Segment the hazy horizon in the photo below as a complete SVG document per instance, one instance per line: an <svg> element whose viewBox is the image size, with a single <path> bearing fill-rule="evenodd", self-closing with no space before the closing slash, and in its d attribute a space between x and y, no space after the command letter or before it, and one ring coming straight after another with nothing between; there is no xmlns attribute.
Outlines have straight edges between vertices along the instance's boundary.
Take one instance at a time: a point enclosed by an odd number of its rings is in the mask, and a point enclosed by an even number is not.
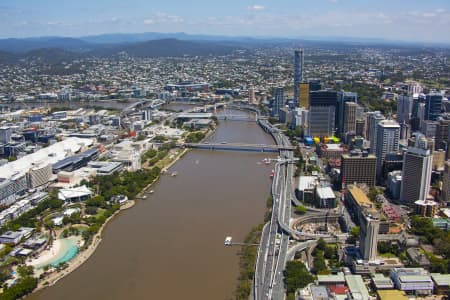
<svg viewBox="0 0 450 300"><path fill-rule="evenodd" d="M230 0L225 3L200 0L189 2L178 0L170 0L151 3L141 0L135 0L131 2L100 0L94 2L85 0L70 2L50 0L35 1L27 0L4 0L0 6L0 38L18 38L51 36L76 37L104 34L157 32L166 33L184 32L189 34L202 35L299 38L321 38L330 39L343 37L357 39L379 39L395 41L449 44L450 40L450 1L445 0L377 1L345 0L318 0L313 2L304 0L285 0L281 3L265 0L258 1Z"/></svg>

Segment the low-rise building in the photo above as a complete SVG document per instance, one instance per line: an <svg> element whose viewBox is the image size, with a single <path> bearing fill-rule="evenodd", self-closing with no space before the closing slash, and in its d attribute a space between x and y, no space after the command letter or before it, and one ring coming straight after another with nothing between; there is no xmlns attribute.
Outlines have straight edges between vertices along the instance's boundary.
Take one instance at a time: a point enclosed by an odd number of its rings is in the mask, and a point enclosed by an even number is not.
<svg viewBox="0 0 450 300"><path fill-rule="evenodd" d="M298 186L296 190L296 195L299 200L302 201L306 202L311 203L313 202L315 189L318 183L318 177L316 176L301 176L300 178L299 176Z"/></svg>
<svg viewBox="0 0 450 300"><path fill-rule="evenodd" d="M344 154L348 152L348 148L346 145L342 144L343 145L335 144L319 144L317 147L317 152L319 156L320 157L329 159L330 158L339 159Z"/></svg>
<svg viewBox="0 0 450 300"><path fill-rule="evenodd" d="M121 162L117 162L97 161L92 161L88 163L88 167L94 169L95 169L97 177L98 176L102 176L111 175L116 172L120 172L123 168L123 166Z"/></svg>
<svg viewBox="0 0 450 300"><path fill-rule="evenodd" d="M345 277L347 285L349 289L347 296L349 300L369 300L369 293L361 275L346 275Z"/></svg>
<svg viewBox="0 0 450 300"><path fill-rule="evenodd" d="M394 287L394 285L392 281L389 277L384 276L383 274L377 273L376 273L372 279L373 286L374 286L376 290L386 290L393 289Z"/></svg>
<svg viewBox="0 0 450 300"><path fill-rule="evenodd" d="M333 191L331 187L317 187L316 190L316 201L318 205L318 207L323 208L335 208L336 206L336 196Z"/></svg>
<svg viewBox="0 0 450 300"><path fill-rule="evenodd" d="M411 247L406 250L407 255L411 260L412 261L421 267L427 268L431 266L430 262L426 256L421 252L420 252L419 248Z"/></svg>
<svg viewBox="0 0 450 300"><path fill-rule="evenodd" d="M427 295L433 293L434 285L429 272L422 268L395 268L390 271L390 276L394 283L396 288L405 292L418 295Z"/></svg>
<svg viewBox="0 0 450 300"><path fill-rule="evenodd" d="M58 192L58 198L66 202L78 202L87 199L93 195L92 191L87 188L88 187L84 185L79 187L74 188L62 189Z"/></svg>
<svg viewBox="0 0 450 300"><path fill-rule="evenodd" d="M442 295L448 295L450 291L450 274L431 273L431 277L434 283L435 290L434 288L434 290L435 294Z"/></svg>

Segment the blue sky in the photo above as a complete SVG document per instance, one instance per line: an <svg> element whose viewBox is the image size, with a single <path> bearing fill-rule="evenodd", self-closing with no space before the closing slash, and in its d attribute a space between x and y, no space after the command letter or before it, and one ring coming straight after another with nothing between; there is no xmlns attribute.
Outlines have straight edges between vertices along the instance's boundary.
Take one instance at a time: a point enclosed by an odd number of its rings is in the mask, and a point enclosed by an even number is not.
<svg viewBox="0 0 450 300"><path fill-rule="evenodd" d="M434 42L450 43L450 0L276 0L261 0L257 1L239 0L216 1L212 0L116 0L0 0L0 37L61 36L81 36L105 33L150 32L184 32L197 34L300 37L348 37L379 38L409 41Z"/></svg>

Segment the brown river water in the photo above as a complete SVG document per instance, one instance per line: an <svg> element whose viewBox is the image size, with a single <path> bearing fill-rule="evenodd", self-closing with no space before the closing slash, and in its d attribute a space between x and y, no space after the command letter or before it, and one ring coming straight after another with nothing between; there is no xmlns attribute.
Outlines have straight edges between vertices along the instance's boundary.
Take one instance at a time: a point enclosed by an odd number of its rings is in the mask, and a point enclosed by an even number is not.
<svg viewBox="0 0 450 300"><path fill-rule="evenodd" d="M146 200L138 200L134 207L121 213L107 225L100 245L88 261L72 273L50 287L29 296L26 300L117 299L180 299L189 300L232 299L239 271L239 247L224 247L224 238L230 234L235 242L242 241L252 227L262 222L271 182L269 176L272 167L260 163L264 158L275 154L249 152L192 150L173 166L168 173L178 171L176 178L165 174L152 188L154 193L148 195ZM272 138L263 132L255 122L222 121L214 135L210 137L210 142L242 142L260 144L274 144Z"/></svg>

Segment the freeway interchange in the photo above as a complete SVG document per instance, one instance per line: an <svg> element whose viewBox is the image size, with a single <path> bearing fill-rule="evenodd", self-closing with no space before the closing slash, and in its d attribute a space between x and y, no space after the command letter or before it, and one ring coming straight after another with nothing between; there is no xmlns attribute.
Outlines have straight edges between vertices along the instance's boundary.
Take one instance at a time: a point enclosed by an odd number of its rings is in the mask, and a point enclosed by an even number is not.
<svg viewBox="0 0 450 300"><path fill-rule="evenodd" d="M262 232L255 272L253 296L254 300L267 299L284 299L286 293L283 278L283 272L288 259L292 259L292 251L288 252L289 238L297 240L304 239L310 239L310 241L305 241L295 247L302 249L312 246L319 237L335 240L335 237L325 234L314 234L306 235L291 228L290 224L291 208L291 201L296 201L295 196L293 192L292 181L294 170L293 162L295 162L292 151L288 151L280 150L280 158L275 165L272 187L273 206L270 222L265 225ZM266 121L260 121L261 126L270 132L278 145L285 146L290 146L289 139L277 130L272 128Z"/></svg>

